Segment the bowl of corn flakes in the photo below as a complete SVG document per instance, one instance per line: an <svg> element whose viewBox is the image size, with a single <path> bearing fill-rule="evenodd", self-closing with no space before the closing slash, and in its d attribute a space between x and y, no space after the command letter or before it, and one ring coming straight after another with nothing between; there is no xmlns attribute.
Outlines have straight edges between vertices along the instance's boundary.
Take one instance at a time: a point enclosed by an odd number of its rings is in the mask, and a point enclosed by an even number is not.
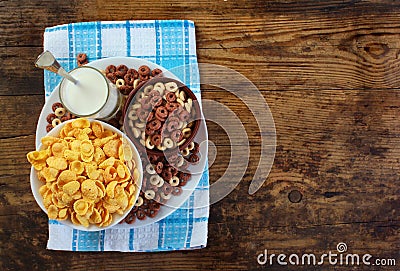
<svg viewBox="0 0 400 271"><path fill-rule="evenodd" d="M57 220L61 223L76 229L88 231L98 231L114 226L124 219L136 203L141 188L143 175L142 165L139 153L132 141L123 132L108 124L97 120L78 118L59 124L41 139L41 144L38 149L27 154L27 159L32 165L30 178L32 192L38 204L50 219Z"/></svg>

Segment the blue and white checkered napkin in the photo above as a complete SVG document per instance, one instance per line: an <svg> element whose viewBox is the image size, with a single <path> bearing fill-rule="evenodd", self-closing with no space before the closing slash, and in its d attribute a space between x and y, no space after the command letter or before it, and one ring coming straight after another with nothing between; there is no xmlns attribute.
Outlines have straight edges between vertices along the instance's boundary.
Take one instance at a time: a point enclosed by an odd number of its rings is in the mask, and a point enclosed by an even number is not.
<svg viewBox="0 0 400 271"><path fill-rule="evenodd" d="M197 63L194 22L185 20L155 20L150 21L118 21L110 22L104 21L67 24L46 28L44 35L44 49L52 52L65 69L70 70L76 67L76 55L83 52L87 54L90 61L115 56L128 56L145 59L160 65L168 70L181 66L197 67ZM127 252L148 251L165 251L201 248L206 247L209 210L208 206L209 196L209 176L206 168L196 189L182 206L164 219L150 225L134 229L113 228L96 232L89 232L72 229L53 220L49 220L49 238L47 248L57 250L86 251L123 251ZM200 99L200 83L198 69L191 68L189 72L183 72L177 75ZM45 70L45 88L47 98L60 81L60 77Z"/></svg>

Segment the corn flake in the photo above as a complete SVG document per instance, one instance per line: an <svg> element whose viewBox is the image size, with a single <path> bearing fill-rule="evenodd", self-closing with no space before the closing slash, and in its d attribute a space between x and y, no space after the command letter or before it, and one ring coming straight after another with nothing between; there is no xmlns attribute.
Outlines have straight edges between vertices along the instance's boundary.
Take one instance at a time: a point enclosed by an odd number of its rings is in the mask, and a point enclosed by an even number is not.
<svg viewBox="0 0 400 271"><path fill-rule="evenodd" d="M84 163L81 162L77 160L70 162L70 164L69 169L78 175L82 174L84 171L85 170Z"/></svg>
<svg viewBox="0 0 400 271"><path fill-rule="evenodd" d="M103 149L106 156L110 157L119 158L119 148L121 144L121 143L120 139L114 139L109 141L104 145Z"/></svg>
<svg viewBox="0 0 400 271"><path fill-rule="evenodd" d="M80 188L80 183L77 181L72 181L66 184L62 187L63 192L71 196L77 192Z"/></svg>
<svg viewBox="0 0 400 271"><path fill-rule="evenodd" d="M75 128L89 128L90 126L90 121L87 119L83 118L79 118L74 120L71 122L72 127Z"/></svg>
<svg viewBox="0 0 400 271"><path fill-rule="evenodd" d="M63 153L63 157L68 161L79 161L80 156L80 152L68 149L65 149Z"/></svg>
<svg viewBox="0 0 400 271"><path fill-rule="evenodd" d="M49 156L46 160L47 165L50 167L60 170L65 170L68 166L67 160L61 157Z"/></svg>
<svg viewBox="0 0 400 271"><path fill-rule="evenodd" d="M59 170L51 167L45 167L38 173L44 178L46 182L52 182L56 180L58 176Z"/></svg>

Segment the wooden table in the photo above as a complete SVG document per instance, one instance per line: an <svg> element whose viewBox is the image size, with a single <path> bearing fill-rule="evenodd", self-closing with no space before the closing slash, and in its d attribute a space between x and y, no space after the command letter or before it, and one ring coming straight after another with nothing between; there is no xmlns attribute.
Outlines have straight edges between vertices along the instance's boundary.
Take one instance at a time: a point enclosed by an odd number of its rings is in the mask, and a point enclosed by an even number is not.
<svg viewBox="0 0 400 271"><path fill-rule="evenodd" d="M295 0L260 1L229 0L165 1L56 1L10 0L0 2L0 106L2 110L0 134L0 236L0 270L262 270L289 270L275 261L272 267L257 264L257 256L265 250L273 254L335 253L338 242L347 243L347 253L371 254L373 259L396 259L397 267L331 265L327 262L322 266L288 266L293 270L398 270L400 263L399 253L400 169L400 91L400 1L331 1ZM42 35L45 27L77 21L155 19L189 19L195 21L198 62L223 65L241 73L254 83L268 103L275 121L277 138L276 155L272 169L261 189L253 195L246 193L259 160L260 137L253 117L243 103L232 95L205 86L202 97L224 103L240 117L249 135L251 150L251 159L243 179L236 189L221 201L210 207L208 248L194 251L163 253L79 253L46 250L48 232L47 219L34 200L29 185L29 166L24 155L34 148L35 128L40 111L44 103L42 71L35 69L32 62L42 50ZM212 183L224 173L230 154L230 142L221 128L209 122L209 138L218 148L217 160L210 169Z"/></svg>

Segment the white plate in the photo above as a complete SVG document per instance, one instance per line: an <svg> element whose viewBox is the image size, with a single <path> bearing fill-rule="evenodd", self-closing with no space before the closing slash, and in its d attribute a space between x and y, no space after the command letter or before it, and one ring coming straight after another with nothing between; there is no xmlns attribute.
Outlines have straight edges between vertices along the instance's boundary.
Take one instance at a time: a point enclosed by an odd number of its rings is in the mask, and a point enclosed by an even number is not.
<svg viewBox="0 0 400 271"><path fill-rule="evenodd" d="M148 217L144 220L137 220L132 224L119 224L113 227L118 228L136 228L151 224L165 218L181 206L189 197L197 186L200 180L206 164L208 151L208 146L207 141L208 137L206 125L203 117L198 132L194 140L200 144L200 151L201 159L197 165L192 165L187 169L193 174L191 178L183 188L183 191L181 195L171 197L165 205L161 207L156 217L152 218ZM104 69L109 65L118 65L123 64L130 68L138 69L142 65L146 65L153 69L158 68L162 70L166 76L174 79L179 80L176 76L164 68L154 63L141 59L129 57L111 57L90 62L86 65L105 70ZM53 103L60 102L59 95L59 88L57 86L47 100L41 112L38 122L36 133L36 149L40 144L40 139L46 135L46 130L47 122L46 118L48 114L52 113L51 107ZM206 144L201 144L203 142Z"/></svg>

